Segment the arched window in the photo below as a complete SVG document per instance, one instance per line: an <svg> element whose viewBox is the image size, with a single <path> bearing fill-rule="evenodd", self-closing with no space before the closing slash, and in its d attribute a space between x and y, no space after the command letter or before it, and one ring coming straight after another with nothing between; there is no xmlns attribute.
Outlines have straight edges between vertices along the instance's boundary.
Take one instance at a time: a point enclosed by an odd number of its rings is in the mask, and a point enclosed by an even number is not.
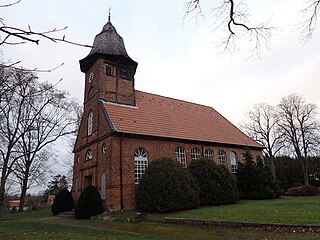
<svg viewBox="0 0 320 240"><path fill-rule="evenodd" d="M222 150L219 150L218 155L219 164L222 165L226 166L226 152Z"/></svg>
<svg viewBox="0 0 320 240"><path fill-rule="evenodd" d="M101 194L101 199L104 200L106 199L106 176L104 172L101 176L101 192L100 190Z"/></svg>
<svg viewBox="0 0 320 240"><path fill-rule="evenodd" d="M142 148L138 148L135 152L134 156L135 168L135 183L138 184L140 180L145 173L145 171L148 165L148 155L146 151Z"/></svg>
<svg viewBox="0 0 320 240"><path fill-rule="evenodd" d="M178 147L175 149L176 159L184 168L186 168L186 158L185 149L182 147Z"/></svg>
<svg viewBox="0 0 320 240"><path fill-rule="evenodd" d="M93 158L93 153L91 149L89 149L86 153L85 161L86 159L86 161L94 159Z"/></svg>
<svg viewBox="0 0 320 240"><path fill-rule="evenodd" d="M88 116L87 122L88 126L87 125L88 130L87 128L88 135L91 135L93 130L93 113L90 109Z"/></svg>
<svg viewBox="0 0 320 240"><path fill-rule="evenodd" d="M107 151L107 147L105 143L102 145L102 152L104 155Z"/></svg>
<svg viewBox="0 0 320 240"><path fill-rule="evenodd" d="M209 149L206 149L204 155L204 157L208 159L213 160L214 158L213 159L214 155L213 150Z"/></svg>
<svg viewBox="0 0 320 240"><path fill-rule="evenodd" d="M231 171L232 173L236 173L237 171L238 166L237 155L236 153L232 151L230 154Z"/></svg>
<svg viewBox="0 0 320 240"><path fill-rule="evenodd" d="M192 148L194 149L191 149L191 157L192 161L199 159L200 159L201 156L200 149L196 148Z"/></svg>
<svg viewBox="0 0 320 240"><path fill-rule="evenodd" d="M79 163L80 161L80 156L78 155L77 154L76 163Z"/></svg>

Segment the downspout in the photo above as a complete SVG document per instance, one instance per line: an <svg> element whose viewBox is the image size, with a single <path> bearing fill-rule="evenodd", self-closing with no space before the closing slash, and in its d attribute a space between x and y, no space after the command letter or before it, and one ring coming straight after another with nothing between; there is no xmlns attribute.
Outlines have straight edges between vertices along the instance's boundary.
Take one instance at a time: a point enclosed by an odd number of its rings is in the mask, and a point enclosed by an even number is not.
<svg viewBox="0 0 320 240"><path fill-rule="evenodd" d="M120 207L122 211L124 209L123 196L123 156L122 152L123 146L122 148L123 143L124 133L122 133L120 140Z"/></svg>

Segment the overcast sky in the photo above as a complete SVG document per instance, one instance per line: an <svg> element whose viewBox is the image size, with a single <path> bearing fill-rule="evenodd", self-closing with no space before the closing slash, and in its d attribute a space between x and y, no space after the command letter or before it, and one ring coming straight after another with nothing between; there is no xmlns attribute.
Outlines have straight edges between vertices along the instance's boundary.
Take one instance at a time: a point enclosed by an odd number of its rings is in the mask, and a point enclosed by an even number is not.
<svg viewBox="0 0 320 240"><path fill-rule="evenodd" d="M253 21L257 20L262 21L271 19L270 24L278 28L270 42L270 49L262 51L260 58L253 57L248 59L248 55L238 51L232 54L224 53L216 46L220 36L213 29L212 9L222 1L202 0L203 17L184 19L184 8L185 0L163 0L159 1L141 0L114 0L110 1L100 0L85 1L81 0L23 0L18 4L8 8L0 8L1 16L6 24L26 29L29 24L34 31L44 31L69 26L60 36L65 35L67 40L91 45L96 34L100 32L108 18L108 8L111 7L111 21L124 40L128 54L139 63L135 77L135 87L139 90L201 104L211 106L236 125L245 118L245 114L255 103L264 102L271 104L277 104L281 98L292 93L303 95L308 102L312 102L320 106L320 28L318 28L310 43L303 45L300 41L301 33L295 29L301 18L300 12L304 0L260 1L246 1ZM56 82L63 77L60 88L69 91L72 96L83 102L84 74L80 72L79 61L89 53L90 49L61 43L56 44L42 39L39 46L30 43L16 46L2 46L3 59L19 60L24 67L29 68L49 69L63 63L65 64L53 73L39 74L40 79Z"/></svg>

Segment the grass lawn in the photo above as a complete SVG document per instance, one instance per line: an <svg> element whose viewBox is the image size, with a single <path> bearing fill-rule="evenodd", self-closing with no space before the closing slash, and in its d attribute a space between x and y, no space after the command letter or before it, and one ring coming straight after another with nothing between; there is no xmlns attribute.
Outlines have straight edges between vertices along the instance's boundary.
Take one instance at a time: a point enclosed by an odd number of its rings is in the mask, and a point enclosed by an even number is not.
<svg viewBox="0 0 320 240"><path fill-rule="evenodd" d="M320 196L309 196L307 197L282 197L278 199L266 200L244 200L240 201L236 204L228 205L216 206L168 214L156 214L148 215L148 217L153 218L173 217L182 218L189 218L232 221L248 222L288 224L301 225L320 225Z"/></svg>
<svg viewBox="0 0 320 240"><path fill-rule="evenodd" d="M116 240L121 239L135 239L139 240L152 239L201 239L230 240L245 240L262 239L266 240L275 239L283 240L288 239L319 239L320 235L314 235L290 232L285 233L269 232L253 230L247 230L235 228L176 225L142 222L130 223L122 221L103 221L98 219L90 220L76 220L72 218L57 217L53 217L49 211L37 211L39 212L10 214L0 216L0 240L41 240L45 239L64 240L97 240L112 239ZM300 214L300 221L305 222L310 222L307 220L303 221L302 218L311 215L312 220L319 210L318 206L306 206L318 204L320 197L309 197L305 198L283 198L278 200L254 201L242 201L238 204L225 206L213 207L209 208L164 215L157 214L148 215L148 217L161 217L165 216L202 218L215 219L222 219L229 220L225 217L230 214L234 216L239 215L250 215L246 219L259 221L260 217L266 223L265 219L272 219L272 213L276 208L290 212L286 218L290 219L292 215ZM125 218L135 216L135 212L116 213L109 214L110 217ZM265 213L265 216L256 217Z"/></svg>

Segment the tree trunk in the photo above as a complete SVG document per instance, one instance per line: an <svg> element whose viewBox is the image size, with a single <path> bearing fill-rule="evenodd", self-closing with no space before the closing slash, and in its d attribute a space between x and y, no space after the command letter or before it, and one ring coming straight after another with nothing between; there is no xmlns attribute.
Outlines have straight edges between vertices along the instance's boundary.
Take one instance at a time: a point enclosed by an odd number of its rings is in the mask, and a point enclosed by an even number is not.
<svg viewBox="0 0 320 240"><path fill-rule="evenodd" d="M274 160L274 156L270 156L270 161L269 159L270 163L270 168L272 175L275 181L276 179L275 167Z"/></svg>
<svg viewBox="0 0 320 240"><path fill-rule="evenodd" d="M299 160L301 160L302 168L303 172L304 182L305 185L309 185L308 170L308 159L304 157L300 157L302 158Z"/></svg>
<svg viewBox="0 0 320 240"><path fill-rule="evenodd" d="M30 171L31 161L27 161L25 168L26 166L26 168L23 174L23 178L21 191L19 207L19 212L22 212L23 210L23 206L25 202L26 193L28 188L28 184L29 176Z"/></svg>
<svg viewBox="0 0 320 240"><path fill-rule="evenodd" d="M25 199L27 188L24 186L23 185L22 190L20 196L19 211L20 212L24 211L23 210L23 208L25 201ZM22 184L24 185L24 183Z"/></svg>
<svg viewBox="0 0 320 240"><path fill-rule="evenodd" d="M1 185L0 190L0 211L1 213L1 209L2 209L5 197L5 190Z"/></svg>
<svg viewBox="0 0 320 240"><path fill-rule="evenodd" d="M5 192L6 176L6 170L5 165L2 170L0 184L0 210L2 209L5 198Z"/></svg>

